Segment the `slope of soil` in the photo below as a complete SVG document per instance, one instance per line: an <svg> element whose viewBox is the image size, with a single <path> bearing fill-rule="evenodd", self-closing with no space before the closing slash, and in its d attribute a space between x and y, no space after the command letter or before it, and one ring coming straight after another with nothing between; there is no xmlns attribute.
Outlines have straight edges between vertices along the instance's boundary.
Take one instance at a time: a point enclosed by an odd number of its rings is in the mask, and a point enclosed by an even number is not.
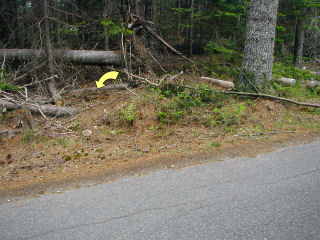
<svg viewBox="0 0 320 240"><path fill-rule="evenodd" d="M159 109L153 100L160 96L144 97L150 94L148 88L134 89L140 98L127 91L117 91L106 93L80 95L75 98L69 95L65 104L80 107L84 110L79 116L67 118L55 118L47 121L41 116L34 116L38 130L30 131L24 126L18 126L14 117L14 113L7 113L2 116L0 132L9 129L17 130L12 138L1 136L0 165L0 200L8 199L14 197L35 195L55 191L61 192L70 187L78 187L116 179L133 174L145 174L156 169L171 168L176 168L241 156L251 156L293 143L308 142L320 136L320 115L318 110L306 108L259 99L250 101L241 99L235 101L246 106L245 110L233 125L227 127L223 125L215 126L206 123L211 115L207 117L208 106L193 109L197 114L187 115L173 123L159 124ZM130 102L135 102L135 115L133 123L127 120L123 113Z"/></svg>

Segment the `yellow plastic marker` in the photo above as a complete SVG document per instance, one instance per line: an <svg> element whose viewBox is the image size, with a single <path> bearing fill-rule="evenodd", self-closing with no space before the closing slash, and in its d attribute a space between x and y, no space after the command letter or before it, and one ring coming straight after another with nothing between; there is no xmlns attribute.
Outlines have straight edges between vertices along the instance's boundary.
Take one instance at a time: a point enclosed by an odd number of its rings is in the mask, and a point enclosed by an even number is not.
<svg viewBox="0 0 320 240"><path fill-rule="evenodd" d="M100 81L96 81L97 88L100 88L106 86L103 84L106 80L111 79L116 79L118 75L118 72L112 71L113 72L109 72L103 75L99 80Z"/></svg>

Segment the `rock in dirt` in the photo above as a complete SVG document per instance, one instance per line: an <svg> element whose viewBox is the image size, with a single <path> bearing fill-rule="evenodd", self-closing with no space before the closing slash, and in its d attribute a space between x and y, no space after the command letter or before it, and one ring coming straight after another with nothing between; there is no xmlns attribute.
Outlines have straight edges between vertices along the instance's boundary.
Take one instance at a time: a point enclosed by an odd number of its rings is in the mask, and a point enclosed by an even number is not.
<svg viewBox="0 0 320 240"><path fill-rule="evenodd" d="M268 110L270 111L274 110L274 105L270 104L268 104L267 107Z"/></svg>
<svg viewBox="0 0 320 240"><path fill-rule="evenodd" d="M84 130L83 132L82 130L82 135L86 137L90 137L92 135L92 131L90 130Z"/></svg>

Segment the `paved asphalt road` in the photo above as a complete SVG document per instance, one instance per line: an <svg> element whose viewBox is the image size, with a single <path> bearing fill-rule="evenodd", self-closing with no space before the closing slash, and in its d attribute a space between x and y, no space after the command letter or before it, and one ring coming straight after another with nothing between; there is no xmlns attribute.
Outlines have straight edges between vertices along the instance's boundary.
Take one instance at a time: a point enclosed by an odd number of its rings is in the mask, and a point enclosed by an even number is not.
<svg viewBox="0 0 320 240"><path fill-rule="evenodd" d="M118 181L78 190L71 190L62 194L51 194L32 199L0 204L0 239L135 239L139 240L164 239L244 239L248 240L259 239L311 240L320 238L320 141L314 143L292 147L261 155L255 158L242 158L176 170L163 170L146 176L132 177Z"/></svg>

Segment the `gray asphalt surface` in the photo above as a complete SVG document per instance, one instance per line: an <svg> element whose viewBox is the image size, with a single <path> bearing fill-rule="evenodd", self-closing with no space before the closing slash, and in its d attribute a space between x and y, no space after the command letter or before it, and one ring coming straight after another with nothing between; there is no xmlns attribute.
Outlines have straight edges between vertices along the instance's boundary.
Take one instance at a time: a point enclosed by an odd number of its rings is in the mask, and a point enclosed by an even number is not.
<svg viewBox="0 0 320 240"><path fill-rule="evenodd" d="M311 240L320 238L320 141L314 143L292 147L261 155L255 158L242 158L176 170L163 170L146 176L132 177L118 181L78 190L71 190L62 194L52 194L32 199L7 203L0 205L0 239L135 239L139 240L148 239L282 239L290 240L297 239Z"/></svg>

